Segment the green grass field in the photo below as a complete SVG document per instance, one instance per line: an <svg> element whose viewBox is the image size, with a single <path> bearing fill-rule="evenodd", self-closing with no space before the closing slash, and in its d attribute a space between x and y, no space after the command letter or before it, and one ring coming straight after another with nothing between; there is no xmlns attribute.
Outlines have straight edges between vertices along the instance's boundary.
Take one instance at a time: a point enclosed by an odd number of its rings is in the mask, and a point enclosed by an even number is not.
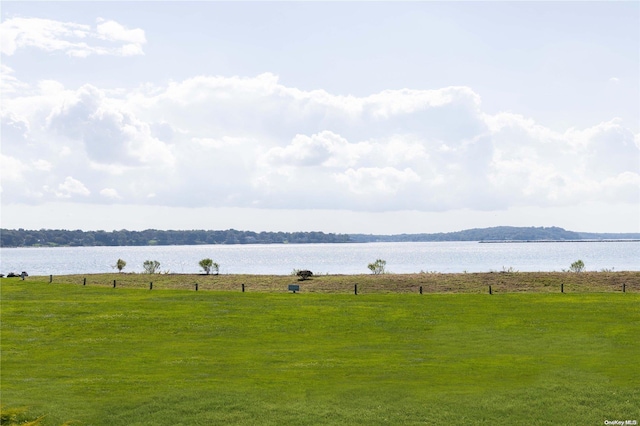
<svg viewBox="0 0 640 426"><path fill-rule="evenodd" d="M554 292L510 293L417 294L413 292L348 294L206 291L171 289L148 291L134 286L114 289L106 285L51 284L31 277L26 281L4 278L1 282L1 399L4 413L24 407L17 421L42 417L41 425L219 425L419 424L602 425L605 420L640 420L640 298L639 292L565 293Z"/></svg>

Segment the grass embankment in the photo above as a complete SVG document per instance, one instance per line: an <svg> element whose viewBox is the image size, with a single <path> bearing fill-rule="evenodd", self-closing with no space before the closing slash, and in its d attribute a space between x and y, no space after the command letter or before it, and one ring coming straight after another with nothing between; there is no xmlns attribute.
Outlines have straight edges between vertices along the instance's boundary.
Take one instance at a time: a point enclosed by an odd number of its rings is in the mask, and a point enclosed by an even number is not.
<svg viewBox="0 0 640 426"><path fill-rule="evenodd" d="M27 407L32 419L45 414L43 425L59 425L68 420L84 425L201 425L224 424L271 425L366 424L487 424L537 425L560 424L601 425L605 420L640 419L640 293L523 294L373 294L299 294L186 291L144 291L134 288L112 289L96 286L2 279L1 403L6 407Z"/></svg>
<svg viewBox="0 0 640 426"><path fill-rule="evenodd" d="M210 275L188 274L152 274L119 273L53 276L53 283L71 283L81 285L86 281L87 286L112 287L115 279L117 288L149 288L149 284L153 281L153 289L173 289L194 290L197 282L199 290L240 291L244 283L246 292L286 292L289 284L299 284L302 293L353 293L356 283L360 294L383 293L418 293L421 286L424 293L486 293L490 284L493 292L559 292L563 284L565 292L622 292L623 283L627 292L640 292L640 270L629 272L588 272L582 273L550 272L476 273L442 274L438 273L365 275L320 275L304 281L298 281L297 277L284 275ZM36 281L50 281L48 277L27 277L25 282Z"/></svg>

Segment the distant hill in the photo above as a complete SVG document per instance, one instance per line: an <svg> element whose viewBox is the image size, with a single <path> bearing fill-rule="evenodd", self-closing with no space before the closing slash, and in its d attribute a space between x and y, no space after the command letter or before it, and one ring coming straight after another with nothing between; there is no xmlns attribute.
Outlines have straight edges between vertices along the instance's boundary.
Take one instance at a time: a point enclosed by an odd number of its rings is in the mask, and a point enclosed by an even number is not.
<svg viewBox="0 0 640 426"><path fill-rule="evenodd" d="M640 233L611 234L583 233L570 231L557 227L518 227L501 226L486 228L477 228L454 232L445 233L380 235L362 234L350 234L351 241L356 242L418 242L441 241L568 241L590 239L640 239Z"/></svg>
<svg viewBox="0 0 640 426"><path fill-rule="evenodd" d="M407 242L449 241L566 241L592 239L640 239L640 233L607 234L573 232L557 227L515 227L501 226L488 228L479 228L447 233L379 235L369 234L338 234L318 232L259 232L231 230L154 230L134 231L122 230L116 231L48 230L0 229L0 247L45 247L68 246L129 246L174 245L229 244L288 244L326 243Z"/></svg>

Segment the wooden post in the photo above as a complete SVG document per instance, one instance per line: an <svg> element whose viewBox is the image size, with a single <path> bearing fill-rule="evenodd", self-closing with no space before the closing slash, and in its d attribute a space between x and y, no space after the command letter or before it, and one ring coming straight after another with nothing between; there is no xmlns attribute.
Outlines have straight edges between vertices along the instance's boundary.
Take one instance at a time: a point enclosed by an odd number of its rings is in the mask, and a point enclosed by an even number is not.
<svg viewBox="0 0 640 426"><path fill-rule="evenodd" d="M195 291L198 291L198 283L195 283Z"/></svg>
<svg viewBox="0 0 640 426"><path fill-rule="evenodd" d="M244 294L245 290L245 284L242 284L242 291Z"/></svg>
<svg viewBox="0 0 640 426"><path fill-rule="evenodd" d="M624 294L626 291L626 283L623 283L622 290Z"/></svg>
<svg viewBox="0 0 640 426"><path fill-rule="evenodd" d="M116 288L116 280L113 280L113 288Z"/></svg>
<svg viewBox="0 0 640 426"><path fill-rule="evenodd" d="M152 290L153 286L153 284L154 283L150 282L149 290Z"/></svg>
<svg viewBox="0 0 640 426"><path fill-rule="evenodd" d="M356 295L358 294L357 285L356 283L354 286L354 294Z"/></svg>
<svg viewBox="0 0 640 426"><path fill-rule="evenodd" d="M489 287L489 294L492 295L492 289L490 284Z"/></svg>
<svg viewBox="0 0 640 426"><path fill-rule="evenodd" d="M84 277L83 280L83 286L86 286L86 277Z"/></svg>
<svg viewBox="0 0 640 426"><path fill-rule="evenodd" d="M53 275L50 275L50 279L49 283L52 283ZM24 276L22 278L24 281Z"/></svg>
<svg viewBox="0 0 640 426"><path fill-rule="evenodd" d="M561 283L561 293L564 293L564 285L565 284Z"/></svg>
<svg viewBox="0 0 640 426"><path fill-rule="evenodd" d="M421 285L419 288L419 292L422 296L423 292L423 288Z"/></svg>

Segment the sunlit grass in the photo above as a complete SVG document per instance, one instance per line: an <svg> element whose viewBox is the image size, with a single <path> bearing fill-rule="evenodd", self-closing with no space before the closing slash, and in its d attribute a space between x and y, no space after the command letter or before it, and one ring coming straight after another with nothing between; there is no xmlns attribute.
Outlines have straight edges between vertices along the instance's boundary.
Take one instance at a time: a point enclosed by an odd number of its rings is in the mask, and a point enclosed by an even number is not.
<svg viewBox="0 0 640 426"><path fill-rule="evenodd" d="M2 359L1 370L2 404L6 407L27 407L31 421L44 415L42 425L59 425L73 420L86 425L337 424L440 424L444 423L540 425L553 424L602 424L605 419L640 419L640 295L636 293L561 293L429 294L289 294L283 293L175 290L153 291L132 288L25 281L1 280Z"/></svg>

